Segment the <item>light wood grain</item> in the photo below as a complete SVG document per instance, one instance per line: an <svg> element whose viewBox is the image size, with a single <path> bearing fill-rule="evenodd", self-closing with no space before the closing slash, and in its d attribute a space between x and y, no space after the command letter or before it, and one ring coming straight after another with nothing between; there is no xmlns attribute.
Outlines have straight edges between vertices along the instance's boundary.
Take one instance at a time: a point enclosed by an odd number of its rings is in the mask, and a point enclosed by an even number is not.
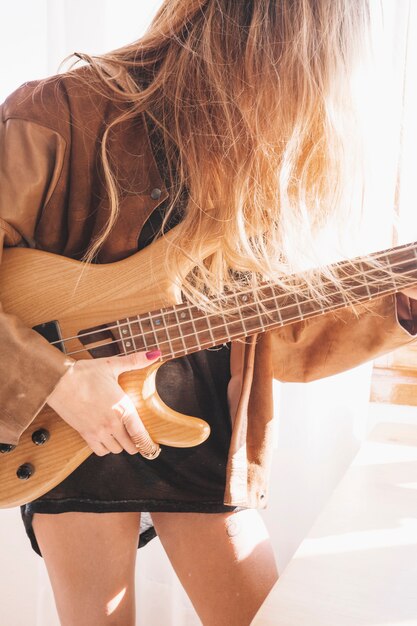
<svg viewBox="0 0 417 626"><path fill-rule="evenodd" d="M29 328L54 319L59 321L62 338L73 337L66 345L67 353L74 353L74 358L92 358L76 335L80 330L181 302L181 293L178 285L168 281L164 264L169 235L135 255L113 264L86 266L74 260L36 250L20 249L4 249L0 277L0 291L3 308L7 313L16 314ZM0 507L11 507L28 502L45 493L60 482L86 459L92 452L84 440L46 405L22 436L16 449L0 456ZM164 445L187 447L198 445L207 439L210 433L210 426L203 420L178 413L163 403L156 390L155 380L159 363L144 369L123 374L119 380L121 385L132 398L140 416L154 441ZM50 440L38 447L32 442L32 433L41 427L50 431ZM32 477L24 481L17 478L16 471L23 463L29 463L36 469ZM190 270L192 262L184 257L183 267L185 272Z"/></svg>
<svg viewBox="0 0 417 626"><path fill-rule="evenodd" d="M374 367L372 376L370 401L375 402L413 406L417 406L417 343L411 343L388 354L381 357L374 362Z"/></svg>
<svg viewBox="0 0 417 626"><path fill-rule="evenodd" d="M260 306L252 306L250 295L241 296L249 303L242 305L233 293L229 301L234 304L234 319L228 322L223 313L214 321L196 309L199 319L194 324L191 309L186 309L191 318L181 324L177 312L181 305L180 283L195 265L184 242L181 263L182 273L175 282L170 281L165 262L173 231L138 253L116 263L105 265L83 265L78 261L36 250L5 249L0 274L0 291L4 311L18 316L29 328L52 321L57 321L68 354L77 358L92 358L79 335L104 324L115 324L118 330L125 321L125 329L136 326L131 335L131 351L160 347L164 358L172 358L253 334L344 307L346 303L345 297L334 284L326 307L310 298L307 291L303 296L280 294L276 285L262 286L258 293L268 311L263 313ZM83 441L73 434L68 426L54 423L60 418L43 408L15 450L0 456L0 508L26 502L46 492L77 467L90 454ZM155 385L156 368L151 367L121 376L120 384L132 398L144 423L153 439L161 444L184 447L199 445L209 436L210 428L204 421L177 413L163 403L159 397ZM365 257L333 269L342 273L341 280L357 301L362 302L395 290L390 278L393 271L411 286L417 279L415 264L417 242L377 254L386 264L385 270L376 272ZM53 437L36 451L31 437L34 430L43 427L47 423ZM29 462L36 468L32 477L24 482L16 478L17 467ZM214 238L203 242L201 257L206 258L219 244ZM150 333L141 332L141 322L126 320L137 316L149 321ZM164 327L165 315L161 310L177 305L168 315L168 323ZM121 343L124 351L123 338L120 334L109 343ZM71 455L62 460L67 440ZM203 333L186 330L201 325ZM139 343L147 334L151 343ZM94 339L94 346L102 345L103 341ZM58 438L63 445L58 455ZM153 329L154 320L160 322L157 329ZM156 317L147 315L153 311Z"/></svg>
<svg viewBox="0 0 417 626"><path fill-rule="evenodd" d="M382 368L379 367L374 369L372 376L371 391L370 401L378 403L384 403L413 406L417 406L417 370Z"/></svg>

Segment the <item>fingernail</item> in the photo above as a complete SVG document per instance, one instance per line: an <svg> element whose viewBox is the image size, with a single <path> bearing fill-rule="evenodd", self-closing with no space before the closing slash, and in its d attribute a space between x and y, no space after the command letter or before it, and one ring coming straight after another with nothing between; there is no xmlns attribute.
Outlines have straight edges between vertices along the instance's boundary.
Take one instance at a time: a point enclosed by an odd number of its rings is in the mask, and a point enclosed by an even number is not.
<svg viewBox="0 0 417 626"><path fill-rule="evenodd" d="M153 360L156 358L160 357L162 353L161 352L160 350L154 350L146 352L146 355L145 355L148 360Z"/></svg>

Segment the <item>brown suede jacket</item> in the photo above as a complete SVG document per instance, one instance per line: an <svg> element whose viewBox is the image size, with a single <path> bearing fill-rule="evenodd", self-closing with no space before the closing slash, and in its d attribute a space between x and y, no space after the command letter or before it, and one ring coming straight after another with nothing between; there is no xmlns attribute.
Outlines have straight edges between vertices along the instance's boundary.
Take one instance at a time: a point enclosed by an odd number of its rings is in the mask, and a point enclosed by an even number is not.
<svg viewBox="0 0 417 626"><path fill-rule="evenodd" d="M79 84L76 73L26 84L11 95L1 107L0 142L0 243L6 246L28 246L79 259L105 222L109 211L99 154L102 132L122 107ZM336 314L326 314L248 339L246 343L232 342L229 395L233 428L227 468L227 481L224 499L225 504L262 508L266 506L272 443L272 377L282 381L309 381L338 373L412 341L417 327L417 312L410 309L409 332L398 322L395 295L372 300L357 316L348 308ZM68 358L50 345L34 331L26 328L16 318L0 310L0 442L15 443L42 407L68 366ZM99 262L110 263L135 253L141 228L152 212L168 195L152 153L143 117L139 116L134 124L117 126L109 138L122 190L119 219L99 254Z"/></svg>

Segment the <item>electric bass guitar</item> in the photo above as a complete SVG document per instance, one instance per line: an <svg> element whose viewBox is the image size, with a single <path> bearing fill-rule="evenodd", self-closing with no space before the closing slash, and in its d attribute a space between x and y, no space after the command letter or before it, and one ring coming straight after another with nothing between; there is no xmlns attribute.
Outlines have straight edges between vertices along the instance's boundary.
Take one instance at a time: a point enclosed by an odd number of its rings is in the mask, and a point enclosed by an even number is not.
<svg viewBox="0 0 417 626"><path fill-rule="evenodd" d="M272 284L262 285L255 299L252 290L226 295L221 313L207 314L182 299L180 283L170 283L164 271L164 261L170 240L170 232L140 252L113 264L84 264L78 261L38 250L19 248L5 249L0 270L0 299L5 311L19 317L25 325L40 333L57 348L76 359L129 354L136 351L158 349L163 353L160 360L144 369L122 373L118 382L132 399L144 424L154 441L169 446L186 447L198 445L209 437L210 426L201 419L180 414L163 403L158 394L155 381L158 368L167 360L267 331L347 306L346 295L359 304L417 283L417 243L397 247L365 257L335 264L342 288L338 290L329 280L325 298L312 298L301 293L290 295ZM22 435L18 445L0 444L0 509L29 502L49 491L79 466L92 452L83 438L46 404ZM184 254L183 264L184 276L193 268L192 260ZM214 250L215 242L207 245L206 256Z"/></svg>

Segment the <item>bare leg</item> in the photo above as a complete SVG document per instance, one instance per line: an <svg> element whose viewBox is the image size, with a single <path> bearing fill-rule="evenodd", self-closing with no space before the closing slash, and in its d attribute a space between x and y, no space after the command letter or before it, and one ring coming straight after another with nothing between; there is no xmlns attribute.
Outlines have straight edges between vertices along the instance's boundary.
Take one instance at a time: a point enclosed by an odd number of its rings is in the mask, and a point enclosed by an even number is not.
<svg viewBox="0 0 417 626"><path fill-rule="evenodd" d="M202 621L205 626L245 626L250 624L254 616L277 579L278 574L270 540L262 519L257 510L243 510L233 513L212 514L192 513L151 513L154 524L163 546L182 584Z"/></svg>
<svg viewBox="0 0 417 626"><path fill-rule="evenodd" d="M140 524L140 513L90 513L70 512L58 514L35 514L33 524L34 531L46 564L62 626L135 626L135 599L134 574Z"/></svg>

